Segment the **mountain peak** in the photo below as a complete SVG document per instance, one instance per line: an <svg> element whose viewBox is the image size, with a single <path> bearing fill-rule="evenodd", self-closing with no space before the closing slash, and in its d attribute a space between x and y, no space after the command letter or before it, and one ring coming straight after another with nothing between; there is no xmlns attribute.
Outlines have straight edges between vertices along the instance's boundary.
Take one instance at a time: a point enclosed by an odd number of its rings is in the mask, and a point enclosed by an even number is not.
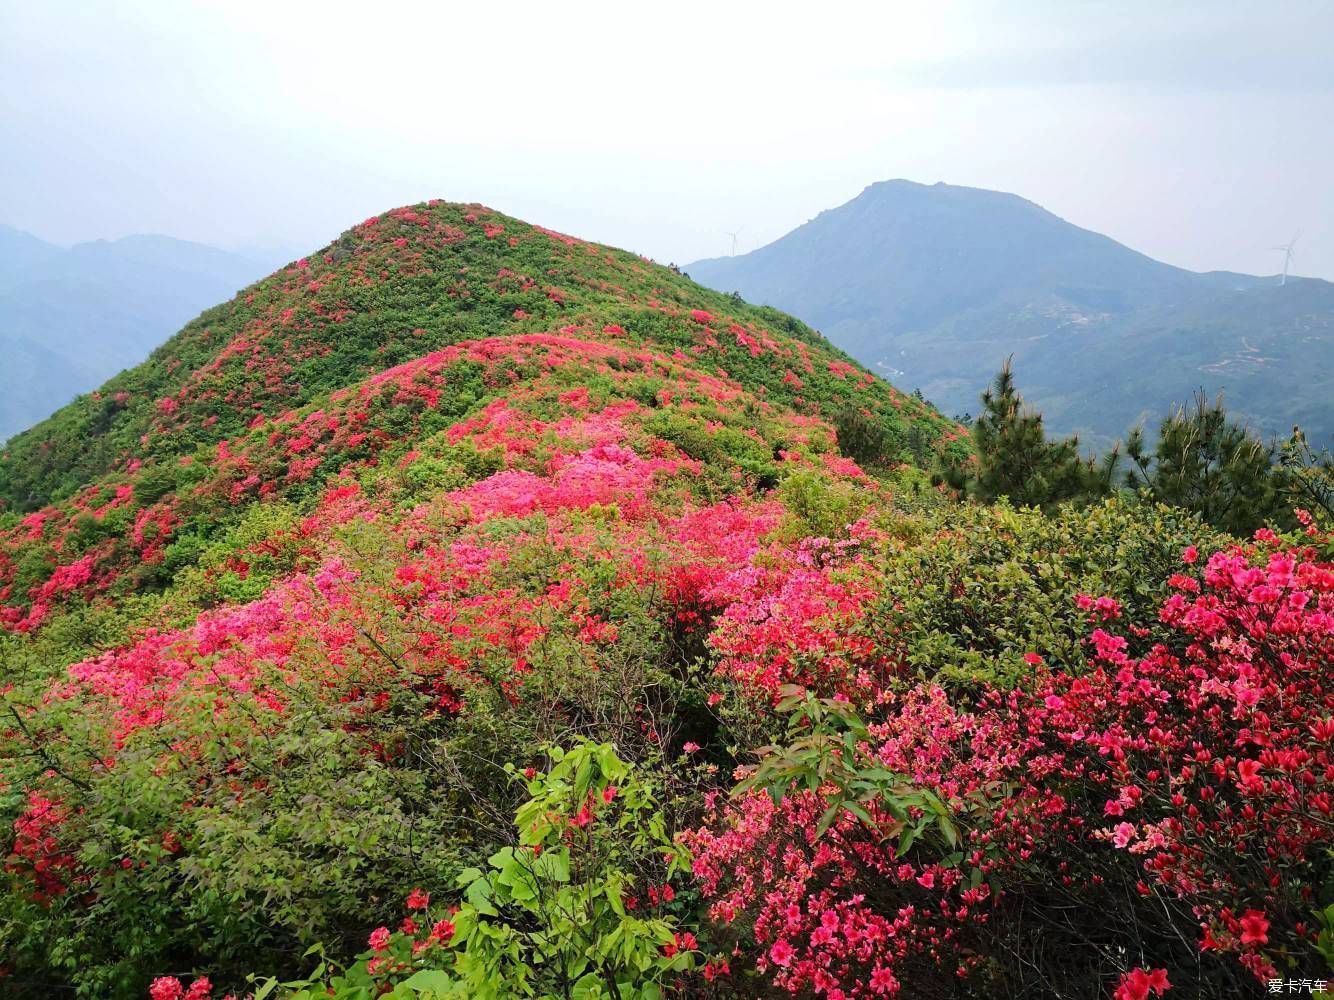
<svg viewBox="0 0 1334 1000"><path fill-rule="evenodd" d="M1286 433L1296 421L1323 440L1334 436L1334 419L1310 391L1290 330L1334 331L1334 285L1291 281L1281 291L1274 280L1227 273L1196 274L1149 258L1103 235L1078 227L1018 195L962 186L895 179L869 185L857 198L825 212L776 241L743 256L695 262L687 270L700 281L792 312L818 325L832 341L889 376L918 388L952 412L973 411L992 375L1010 355L1030 400L1042 408L1055 431L1080 431L1091 444L1107 445L1145 414L1160 414L1201 387L1227 391L1231 402L1271 433ZM1317 335L1308 350L1334 355L1331 337Z"/></svg>
<svg viewBox="0 0 1334 1000"><path fill-rule="evenodd" d="M841 379L829 380L849 360L798 321L712 293L676 273L638 257L517 220L486 208L437 200L390 210L356 225L330 244L254 285L190 323L147 361L13 440L0 458L0 497L24 510L61 497L89 480L140 462L174 460L210 443L245 436L250 427L292 412L382 371L469 340L551 333L645 351L669 364L686 363L728 379L744 371L769 403L820 409L843 397ZM865 408L899 430L919 415L932 423L931 439L951 432L951 425L928 407L909 404L885 384L869 381Z"/></svg>
<svg viewBox="0 0 1334 1000"><path fill-rule="evenodd" d="M972 199L995 202L999 201L1022 204L1047 213L1041 206L1017 194L990 189L954 184L943 181L925 183L903 178L894 178L869 184L862 192L862 197L869 194L914 196L925 199L935 198Z"/></svg>

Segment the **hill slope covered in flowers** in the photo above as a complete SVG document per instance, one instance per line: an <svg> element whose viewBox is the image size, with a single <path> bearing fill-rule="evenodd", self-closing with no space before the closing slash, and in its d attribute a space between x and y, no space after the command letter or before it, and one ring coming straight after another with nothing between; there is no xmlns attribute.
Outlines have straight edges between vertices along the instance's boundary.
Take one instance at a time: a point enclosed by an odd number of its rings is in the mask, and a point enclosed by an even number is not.
<svg viewBox="0 0 1334 1000"><path fill-rule="evenodd" d="M1172 509L1122 500L1052 514L960 503L929 485L926 466L967 456L967 436L929 406L868 375L794 319L701 289L667 268L474 207L434 202L381 215L196 320L148 361L13 442L0 461L0 650L4 655L0 804L8 840L0 917L1 985L14 996L319 997L1088 996L1231 995L1269 976L1318 973L1326 954L1334 700L1325 677L1334 640L1334 578L1327 525L1237 542Z"/></svg>

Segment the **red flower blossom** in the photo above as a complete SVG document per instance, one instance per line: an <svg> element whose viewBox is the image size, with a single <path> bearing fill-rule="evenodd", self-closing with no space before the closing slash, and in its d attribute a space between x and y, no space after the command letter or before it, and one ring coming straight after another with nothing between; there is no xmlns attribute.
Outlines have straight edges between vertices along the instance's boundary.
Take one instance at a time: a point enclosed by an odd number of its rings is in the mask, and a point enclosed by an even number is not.
<svg viewBox="0 0 1334 1000"><path fill-rule="evenodd" d="M1243 945L1263 945L1268 943L1268 933L1270 922L1262 911L1255 909L1248 909L1240 919L1241 935L1241 941Z"/></svg>
<svg viewBox="0 0 1334 1000"><path fill-rule="evenodd" d="M178 978L169 976L155 978L149 988L149 997L153 1000L180 1000L185 994L184 987Z"/></svg>
<svg viewBox="0 0 1334 1000"><path fill-rule="evenodd" d="M1151 971L1141 968L1137 968L1123 974L1114 995L1114 1000L1147 1000L1151 991L1161 997L1171 986L1165 969L1155 969Z"/></svg>
<svg viewBox="0 0 1334 1000"><path fill-rule="evenodd" d="M423 910L428 908L430 901L430 894L425 892L419 888L414 888L408 895L406 901L407 908L411 910Z"/></svg>

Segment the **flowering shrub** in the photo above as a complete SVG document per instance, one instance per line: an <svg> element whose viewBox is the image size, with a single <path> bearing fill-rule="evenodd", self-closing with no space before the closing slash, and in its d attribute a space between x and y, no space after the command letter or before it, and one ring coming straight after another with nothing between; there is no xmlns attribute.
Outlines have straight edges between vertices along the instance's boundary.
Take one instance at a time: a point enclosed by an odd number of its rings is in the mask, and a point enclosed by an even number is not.
<svg viewBox="0 0 1334 1000"><path fill-rule="evenodd" d="M0 992L24 998L71 991L84 997L373 996L1085 996L1232 995L1334 955L1334 902L1329 893L1331 547L1316 467L1300 532L1238 544L1179 511L1122 498L1082 511L958 505L923 470L938 453L966 459L965 431L850 363L794 319L698 288L666 268L471 206L430 203L384 213L199 319L143 366L8 445L0 458L0 828L7 830L0 890Z"/></svg>
<svg viewBox="0 0 1334 1000"><path fill-rule="evenodd" d="M53 932L70 943L69 975L90 992L115 995L160 966L164 953L232 988L238 956L291 954L319 936L339 951L361 935L367 918L388 919L382 901L426 864L444 881L490 856L498 830L478 830L474 811L504 815L512 795L495 787L493 768L578 725L607 735L640 758L675 740L682 689L667 649L722 598L706 592L721 568L748 559L780 516L776 506L751 494L753 480L720 455L711 468L737 495L722 504L702 502L697 462L646 430L647 408L612 392L612 379L573 414L548 406L568 389L551 371L394 459L325 488L308 518L294 505L271 501L244 514L223 541L207 546L168 593L173 600L231 593L247 601L203 611L188 625L147 630L133 641L74 663L61 678L9 694L17 728L5 735L15 757L6 774L56 808L12 813L16 831L41 828L40 848L19 840L10 862L16 892L5 899L23 961L53 966L44 944ZM676 398L702 409L719 384L683 373L667 383ZM570 345L537 340L478 348L512 363L514 347L543 362ZM780 413L753 422L774 436L793 430ZM748 417L718 411L718 425L731 428ZM132 933L143 945L128 955L116 943ZM127 816L121 790L135 787L133 813ZM690 725L709 727L709 714L696 708Z"/></svg>
<svg viewBox="0 0 1334 1000"><path fill-rule="evenodd" d="M1205 962L1204 981L1231 982L1226 957L1263 982L1293 955L1312 954L1319 887L1330 877L1334 704L1326 670L1334 654L1334 568L1271 540L1211 555L1200 576L1177 574L1159 615L1175 636L1135 653L1148 631L1130 623L1128 637L1093 628L1086 672L1047 674L1032 691L985 691L973 710L953 705L938 686L885 692L873 724L857 724L807 766L831 720L846 728L850 707L804 723L816 732L763 759L760 770L774 796L748 790L687 838L713 918L754 935L756 968L782 989L851 996L895 994L905 982L941 973L1023 985L1030 944L1016 918L1040 925L1048 946L1074 932L1069 944L1118 940L1118 928L1159 928L1133 941L1172 969L1196 964L1181 942L1191 940ZM1166 970L1121 972L1117 996L1132 997L1167 990ZM936 817L964 832L922 839ZM1090 917L1077 926L1059 912L1077 900ZM1098 965L1095 950L1086 973L1102 980L1116 971ZM904 792L933 799L900 801Z"/></svg>

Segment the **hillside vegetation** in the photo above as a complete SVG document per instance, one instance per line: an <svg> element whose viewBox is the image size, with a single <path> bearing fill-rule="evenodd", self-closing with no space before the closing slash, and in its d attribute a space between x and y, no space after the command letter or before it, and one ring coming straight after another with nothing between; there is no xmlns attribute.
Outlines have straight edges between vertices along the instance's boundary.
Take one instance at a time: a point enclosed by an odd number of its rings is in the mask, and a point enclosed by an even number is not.
<svg viewBox="0 0 1334 1000"><path fill-rule="evenodd" d="M1 821L8 834L0 918L0 989L16 997L309 998L1062 997L1234 996L1280 974L1318 975L1334 954L1330 855L1334 727L1334 540L1323 509L1294 515L1294 530L1236 539L1183 510L1126 495L1043 510L960 500L928 472L977 468L969 432L862 369L797 320L700 287L654 263L472 206L433 202L387 212L205 314L131 370L12 441L0 460Z"/></svg>

